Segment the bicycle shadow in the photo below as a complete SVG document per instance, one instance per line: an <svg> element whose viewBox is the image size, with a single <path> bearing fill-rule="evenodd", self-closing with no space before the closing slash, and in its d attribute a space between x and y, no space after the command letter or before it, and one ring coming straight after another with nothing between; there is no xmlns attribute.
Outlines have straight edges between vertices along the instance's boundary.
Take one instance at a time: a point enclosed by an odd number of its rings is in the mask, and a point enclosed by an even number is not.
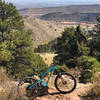
<svg viewBox="0 0 100 100"><path fill-rule="evenodd" d="M51 93L49 92L46 94L43 95L53 95L62 94L59 92L53 92Z"/></svg>
<svg viewBox="0 0 100 100"><path fill-rule="evenodd" d="M63 93L57 92L51 92L47 91L49 92L43 93L40 95L39 96L39 97L44 96L53 95L51 96L61 94Z"/></svg>

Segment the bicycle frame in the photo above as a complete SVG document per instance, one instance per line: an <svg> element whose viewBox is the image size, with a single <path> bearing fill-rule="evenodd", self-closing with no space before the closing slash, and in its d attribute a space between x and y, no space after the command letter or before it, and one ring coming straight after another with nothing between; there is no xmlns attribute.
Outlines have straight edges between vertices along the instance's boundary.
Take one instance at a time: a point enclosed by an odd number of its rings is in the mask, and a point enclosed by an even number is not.
<svg viewBox="0 0 100 100"><path fill-rule="evenodd" d="M50 77L49 75L48 81L47 79L46 84L43 82L43 78L40 78L40 80L31 85L29 88L30 89L40 82L41 82L43 86L48 86L49 81ZM56 66L55 65L53 66L44 73L41 75L44 76L49 73L49 72L54 71L56 70Z"/></svg>

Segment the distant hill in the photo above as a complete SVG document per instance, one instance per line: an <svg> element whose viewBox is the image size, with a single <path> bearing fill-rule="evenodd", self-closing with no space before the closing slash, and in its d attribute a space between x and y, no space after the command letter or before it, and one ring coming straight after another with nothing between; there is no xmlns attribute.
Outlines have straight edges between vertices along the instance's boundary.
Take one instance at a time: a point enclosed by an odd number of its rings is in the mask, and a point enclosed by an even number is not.
<svg viewBox="0 0 100 100"><path fill-rule="evenodd" d="M19 10L20 14L25 15L27 15L42 18L40 19L51 20L59 20L74 21L83 21L96 22L96 16L100 16L100 5L71 5L73 6L68 6L54 7L38 8L29 8L21 9Z"/></svg>
<svg viewBox="0 0 100 100"><path fill-rule="evenodd" d="M54 20L71 21L85 21L95 23L96 21L96 16L100 16L100 5L75 5L77 6L73 5L75 6L70 6L56 7L40 8L42 9L38 8L27 8L21 9L19 10L20 14L25 15L24 19L26 27L30 28L31 30L32 28L33 34L33 40L34 40L36 45L40 45L39 44L48 42L54 39L59 36L60 36L60 34L63 30L65 26L63 25L61 25L54 22L56 21L48 21L50 20ZM33 16L37 17L39 18L34 18ZM42 19L39 19L40 18ZM43 19L45 20L42 20Z"/></svg>
<svg viewBox="0 0 100 100"><path fill-rule="evenodd" d="M80 13L100 13L100 5L74 5L70 6L67 6L53 7L37 8L28 8L20 9L19 12L22 13L27 13L25 12L36 14L36 13L40 14L44 14L56 12L62 12L66 13L66 14L79 12Z"/></svg>
<svg viewBox="0 0 100 100"><path fill-rule="evenodd" d="M33 39L36 45L36 46L42 43L47 43L52 40L53 40L59 36L60 36L62 31L64 30L64 26L56 24L56 23L51 21L47 21L41 20L37 18L27 16L25 17L24 18L25 24L27 28L30 28L33 32L32 37L33 35Z"/></svg>
<svg viewBox="0 0 100 100"><path fill-rule="evenodd" d="M76 13L68 14L61 12L57 12L53 13L49 13L44 15L40 17L40 19L49 20L62 21L69 21L82 22L89 22L96 23L96 17L99 16L100 16L100 13Z"/></svg>

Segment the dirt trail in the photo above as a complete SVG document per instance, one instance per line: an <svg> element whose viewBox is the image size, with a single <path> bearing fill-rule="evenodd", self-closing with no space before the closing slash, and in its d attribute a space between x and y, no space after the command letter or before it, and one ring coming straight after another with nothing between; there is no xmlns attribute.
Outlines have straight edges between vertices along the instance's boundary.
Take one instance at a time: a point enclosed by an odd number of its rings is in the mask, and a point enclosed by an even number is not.
<svg viewBox="0 0 100 100"><path fill-rule="evenodd" d="M92 86L91 84L82 84L78 83L76 88L72 93L68 94L61 94L57 91L55 87L53 85L52 87L48 89L48 93L42 96L36 98L33 100L63 100L61 99L66 100L92 100L87 97L84 96L91 90ZM7 92L8 89L9 94L6 98L3 94L4 97L0 98L0 100L7 100L9 99L7 99L10 94L10 99L9 100L15 100L16 96L17 98L17 93L16 88L18 84L18 82L11 81L13 82L9 81L11 82L6 82L6 84L4 84L0 85L0 90L5 90ZM5 99L2 99L3 98Z"/></svg>
<svg viewBox="0 0 100 100"><path fill-rule="evenodd" d="M92 86L90 85L92 84L82 84L78 83L77 85L77 89L76 87L75 91L71 92L73 93L67 94L60 94L55 88L47 90L50 92L48 94L40 97L38 97L34 100L63 100L61 99L66 100L89 100L89 98L85 96L90 90Z"/></svg>

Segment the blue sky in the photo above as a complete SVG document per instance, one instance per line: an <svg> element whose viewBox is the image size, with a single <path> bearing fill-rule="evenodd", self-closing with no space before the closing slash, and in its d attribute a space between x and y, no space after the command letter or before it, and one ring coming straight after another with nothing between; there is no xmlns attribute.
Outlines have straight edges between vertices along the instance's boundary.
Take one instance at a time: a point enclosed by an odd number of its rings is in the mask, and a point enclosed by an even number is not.
<svg viewBox="0 0 100 100"><path fill-rule="evenodd" d="M54 6L67 5L71 5L84 4L100 4L100 0L4 0L6 1L10 2L8 1L12 2L17 6L27 6L25 7L29 6L27 7L31 6L29 7L33 6L35 7L36 6Z"/></svg>

